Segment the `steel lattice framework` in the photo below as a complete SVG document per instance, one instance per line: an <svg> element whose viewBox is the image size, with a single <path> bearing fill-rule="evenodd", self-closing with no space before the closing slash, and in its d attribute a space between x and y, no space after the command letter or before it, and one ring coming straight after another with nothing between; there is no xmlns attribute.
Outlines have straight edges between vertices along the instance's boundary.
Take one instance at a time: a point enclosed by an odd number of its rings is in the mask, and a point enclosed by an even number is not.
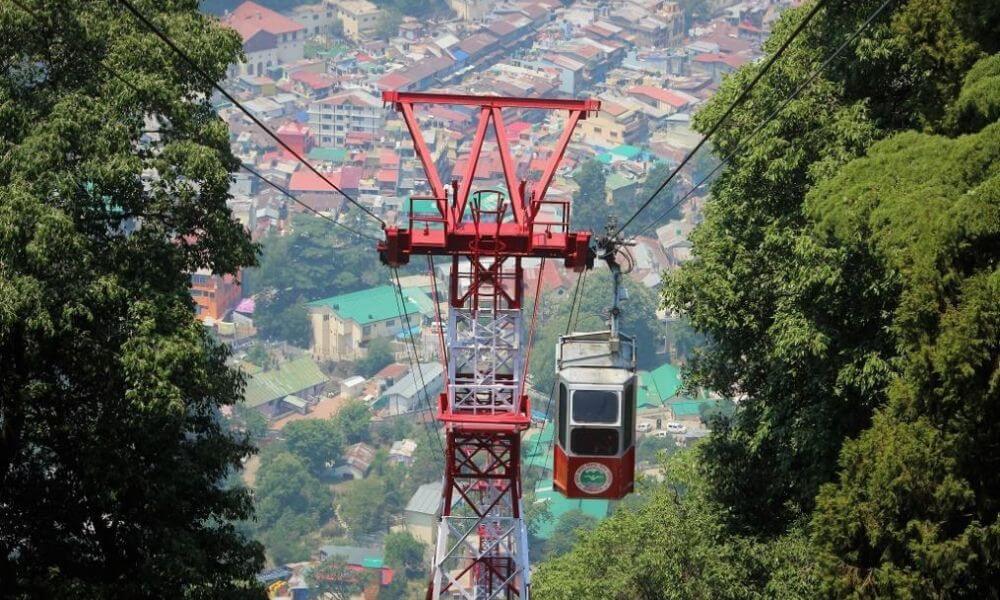
<svg viewBox="0 0 1000 600"><path fill-rule="evenodd" d="M589 232L570 232L568 203L545 201L545 195L578 121L601 106L594 100L539 99L387 92L382 97L399 111L406 122L432 191L430 198L412 198L407 227L386 227L386 240L379 244L380 257L389 266L405 265L413 254L451 256L446 352L448 381L438 401L436 418L446 427L445 468L442 507L428 598L528 598L530 591L530 564L521 503L520 435L530 425L530 410L523 377L526 351L522 311L524 276L521 260L528 257L563 258L567 267L578 272L592 265ZM470 105L479 109L479 119L462 179L445 188L422 135L413 109L416 104ZM505 108L567 111L568 119L538 181L519 180L509 146L502 112ZM472 190L477 164L492 123L507 190ZM412 201L431 199L438 214L415 216Z"/></svg>

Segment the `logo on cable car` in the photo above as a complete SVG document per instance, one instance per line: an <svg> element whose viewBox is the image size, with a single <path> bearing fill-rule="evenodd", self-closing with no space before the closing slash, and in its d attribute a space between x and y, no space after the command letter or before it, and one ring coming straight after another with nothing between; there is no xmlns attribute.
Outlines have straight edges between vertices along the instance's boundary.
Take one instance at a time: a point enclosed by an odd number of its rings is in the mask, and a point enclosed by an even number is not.
<svg viewBox="0 0 1000 600"><path fill-rule="evenodd" d="M600 494L608 490L611 486L613 479L611 470L603 464L595 462L590 462L584 464L577 469L574 476L574 481L577 488L583 492L589 494Z"/></svg>

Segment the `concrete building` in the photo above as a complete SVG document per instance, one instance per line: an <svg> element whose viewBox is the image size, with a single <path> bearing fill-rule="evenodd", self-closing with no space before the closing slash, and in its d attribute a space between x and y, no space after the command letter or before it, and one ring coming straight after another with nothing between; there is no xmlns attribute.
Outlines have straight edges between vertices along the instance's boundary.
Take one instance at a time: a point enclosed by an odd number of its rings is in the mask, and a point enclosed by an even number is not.
<svg viewBox="0 0 1000 600"><path fill-rule="evenodd" d="M317 35L326 34L330 32L333 25L339 18L334 6L328 2L314 4L307 4L296 7L292 9L292 18L306 29L307 35Z"/></svg>
<svg viewBox="0 0 1000 600"><path fill-rule="evenodd" d="M647 133L645 122L640 113L617 103L605 101L597 114L579 122L577 129L579 138L589 144L605 148L617 147L622 144L632 144L640 142L646 137Z"/></svg>
<svg viewBox="0 0 1000 600"><path fill-rule="evenodd" d="M241 288L236 279L231 275L218 276L213 274L208 269L200 269L190 276L191 286L191 295L195 303L196 317L203 322L209 319L217 321L223 318L239 301L241 297Z"/></svg>
<svg viewBox="0 0 1000 600"><path fill-rule="evenodd" d="M382 102L369 93L358 90L351 90L337 93L311 103L308 111L310 128L320 147L330 147L343 146L347 141L348 135L352 133L363 134L373 139L378 139L384 130L386 111L382 108Z"/></svg>
<svg viewBox="0 0 1000 600"><path fill-rule="evenodd" d="M390 284L315 301L308 303L312 334L312 355L317 360L350 361L362 359L367 351L367 345L372 339L392 337L403 331L407 325L405 319L401 318L396 288ZM424 291L412 288L404 288L405 311L413 328L422 324L423 316L433 314L433 303Z"/></svg>
<svg viewBox="0 0 1000 600"><path fill-rule="evenodd" d="M342 21L345 36L357 41L367 40L375 36L382 14L381 10L374 4L366 0L337 0L331 4L335 7L338 16Z"/></svg>
<svg viewBox="0 0 1000 600"><path fill-rule="evenodd" d="M303 59L306 28L297 22L254 2L248 1L240 5L221 20L223 24L237 30L243 41L243 48L246 56L243 64L230 68L230 76L243 75L262 75L273 67Z"/></svg>
<svg viewBox="0 0 1000 600"><path fill-rule="evenodd" d="M456 14L458 18L464 21L479 21L485 18L493 4L487 0L447 0L447 4Z"/></svg>

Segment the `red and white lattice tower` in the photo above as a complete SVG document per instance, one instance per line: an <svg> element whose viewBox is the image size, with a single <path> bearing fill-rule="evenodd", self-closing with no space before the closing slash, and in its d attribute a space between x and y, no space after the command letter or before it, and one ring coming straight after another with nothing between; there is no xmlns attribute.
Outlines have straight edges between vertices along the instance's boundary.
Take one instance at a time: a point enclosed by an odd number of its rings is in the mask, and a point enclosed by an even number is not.
<svg viewBox="0 0 1000 600"><path fill-rule="evenodd" d="M530 412L524 379L527 351L522 314L524 281L521 260L527 257L562 259L570 270L581 271L591 264L589 232L570 232L568 203L545 201L545 195L578 121L601 106L596 100L537 99L395 92L384 92L383 99L400 111L412 136L415 152L422 162L437 210L433 215L416 215L411 202L407 227L387 227L379 249L382 262L394 267L407 264L411 255L442 255L451 257L446 355L447 383L438 401L436 416L446 430L445 466L442 508L428 598L527 598L530 592L529 555L521 502L520 435L530 425ZM463 179L444 187L413 112L416 104L459 105L478 107L479 117ZM566 125L538 181L519 181L507 138L502 113L503 108L566 111ZM501 191L472 189L477 165L491 122L507 188Z"/></svg>

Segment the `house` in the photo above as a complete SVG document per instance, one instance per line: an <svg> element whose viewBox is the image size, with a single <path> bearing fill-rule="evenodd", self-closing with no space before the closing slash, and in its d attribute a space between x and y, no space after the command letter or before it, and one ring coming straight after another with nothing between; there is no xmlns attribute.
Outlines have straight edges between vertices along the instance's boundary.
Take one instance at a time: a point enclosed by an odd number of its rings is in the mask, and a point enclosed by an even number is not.
<svg viewBox="0 0 1000 600"><path fill-rule="evenodd" d="M312 35L326 34L330 32L333 25L338 18L333 6L329 3L325 2L301 5L292 9L291 16L294 20L306 28L307 34Z"/></svg>
<svg viewBox="0 0 1000 600"><path fill-rule="evenodd" d="M229 310L235 307L241 298L241 288L236 278L229 274L221 276L212 274L208 269L201 269L190 275L191 289L190 293L195 303L196 317L202 321L210 320L217 321L223 318Z"/></svg>
<svg viewBox="0 0 1000 600"><path fill-rule="evenodd" d="M241 75L262 75L269 70L282 64L294 62L304 58L304 45L307 31L303 25L270 9L251 1L246 1L222 18L222 23L238 32L242 39L245 58L244 63L230 68L230 76Z"/></svg>
<svg viewBox="0 0 1000 600"><path fill-rule="evenodd" d="M411 465L414 459L414 454L417 447L417 442L411 439L404 439L393 442L389 452L389 460L400 464Z"/></svg>
<svg viewBox="0 0 1000 600"><path fill-rule="evenodd" d="M343 202L343 194L333 187L331 183L345 193L353 196L357 194L360 184L362 169L358 167L345 166L339 169L323 173L322 177L311 170L303 168L293 172L287 188L294 193L307 205L318 211L331 211L337 209ZM297 204L293 206L297 210L305 210Z"/></svg>
<svg viewBox="0 0 1000 600"><path fill-rule="evenodd" d="M368 473L375 458L376 453L376 449L362 441L346 448L340 462L342 463L333 470L334 475L343 479L363 479Z"/></svg>
<svg viewBox="0 0 1000 600"><path fill-rule="evenodd" d="M370 39L376 36L382 12L376 5L366 0L338 0L334 5L338 15L342 22L345 36L355 41L361 41Z"/></svg>
<svg viewBox="0 0 1000 600"><path fill-rule="evenodd" d="M436 405L438 395L443 388L444 374L444 368L440 362L421 363L404 377L384 392L374 404L377 409L391 415L398 415L417 411Z"/></svg>
<svg viewBox="0 0 1000 600"><path fill-rule="evenodd" d="M321 371L316 363L308 357L301 357L281 364L277 368L252 374L248 379L244 392L244 405L255 408L271 419L293 411L301 412L307 405L315 402L323 392L329 378Z"/></svg>
<svg viewBox="0 0 1000 600"><path fill-rule="evenodd" d="M356 398L364 389L366 382L363 376L353 376L344 380L341 384L341 394L348 398Z"/></svg>
<svg viewBox="0 0 1000 600"><path fill-rule="evenodd" d="M310 103L308 111L310 128L317 137L319 147L330 147L343 146L351 133L366 133L370 139L378 139L382 134L385 123L385 111L380 100L363 90L346 90Z"/></svg>
<svg viewBox="0 0 1000 600"><path fill-rule="evenodd" d="M647 128L641 114L622 105L614 102L605 101L596 115L580 121L577 127L578 136L589 144L605 148L609 148L639 142L647 136Z"/></svg>
<svg viewBox="0 0 1000 600"><path fill-rule="evenodd" d="M442 481L420 485L409 500L404 510L404 520L407 528L415 537L428 544L432 544L442 503ZM457 501L459 495L455 495Z"/></svg>
<svg viewBox="0 0 1000 600"><path fill-rule="evenodd" d="M304 157L312 147L312 137L309 128L293 121L284 124L276 130L276 135L296 153ZM282 147L280 151L285 158L294 158L292 153Z"/></svg>
<svg viewBox="0 0 1000 600"><path fill-rule="evenodd" d="M648 86L633 86L626 91L629 95L641 101L661 109L668 110L671 114L688 108L693 104L697 102L697 98L684 93Z"/></svg>
<svg viewBox="0 0 1000 600"><path fill-rule="evenodd" d="M391 585L395 575L392 569L384 565L384 551L378 547L366 547L331 545L323 545L319 549L317 557L320 562L332 557L339 557L345 561L348 570L353 573L363 573L367 572L373 575L371 582L362 594L357 597L370 598L378 597L378 588ZM300 597L293 594L293 598L297 599ZM304 594L301 598L307 598Z"/></svg>
<svg viewBox="0 0 1000 600"><path fill-rule="evenodd" d="M368 343L373 339L392 337L403 331L406 326L406 319L401 313L397 291L394 286L386 285L319 300L308 303L312 334L312 355L318 360L359 360L366 355ZM424 315L430 316L434 310L432 301L422 289L404 288L405 312L409 317L411 327L418 327L423 320Z"/></svg>
<svg viewBox="0 0 1000 600"><path fill-rule="evenodd" d="M457 17L464 21L480 21L488 14L490 9L494 4L488 0L447 0L448 6L455 12Z"/></svg>

